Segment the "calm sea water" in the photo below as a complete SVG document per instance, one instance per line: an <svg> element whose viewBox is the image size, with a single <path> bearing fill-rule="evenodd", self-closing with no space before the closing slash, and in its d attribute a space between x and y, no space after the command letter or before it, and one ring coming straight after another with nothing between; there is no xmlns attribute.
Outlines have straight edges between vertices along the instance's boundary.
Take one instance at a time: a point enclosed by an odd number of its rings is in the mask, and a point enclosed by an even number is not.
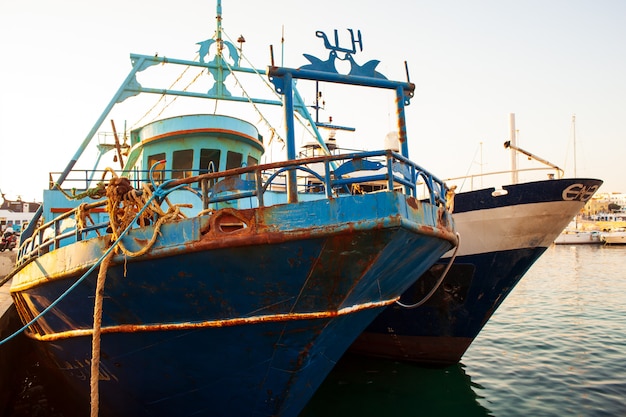
<svg viewBox="0 0 626 417"><path fill-rule="evenodd" d="M533 266L485 327L458 365L444 369L426 369L398 362L351 357L345 358L327 379L301 417L346 416L517 416L626 416L626 247L590 246L551 246Z"/></svg>
<svg viewBox="0 0 626 417"><path fill-rule="evenodd" d="M443 369L430 369L399 362L350 356L344 358L330 375L300 417L365 416L494 416L499 417L522 416L626 416L626 247L584 246L553 246L540 258L495 314L465 355L461 364ZM17 402L7 417L68 417L68 413L60 412L57 398L40 378L38 365L32 361L25 366L26 373L18 378L22 385L16 395Z"/></svg>

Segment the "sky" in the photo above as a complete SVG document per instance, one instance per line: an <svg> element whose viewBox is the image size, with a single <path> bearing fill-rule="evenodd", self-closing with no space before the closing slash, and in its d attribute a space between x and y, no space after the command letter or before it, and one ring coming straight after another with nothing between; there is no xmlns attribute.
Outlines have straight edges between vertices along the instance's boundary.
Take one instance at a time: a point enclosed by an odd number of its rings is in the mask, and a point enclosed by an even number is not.
<svg viewBox="0 0 626 417"><path fill-rule="evenodd" d="M362 32L363 48L354 58L360 63L375 59L381 61L376 69L391 79L406 80L404 60L417 90L406 111L411 158L442 179L474 173L509 169L511 157L502 145L509 137L509 114L515 114L518 146L565 169L565 176L591 177L605 180L600 192L626 192L626 176L623 169L626 152L626 1L619 0L413 0L361 1L323 0L303 4L287 0L264 2L248 0L222 0L223 26L227 36L245 35L244 54L260 69L269 65L269 45L273 45L276 60L295 68L308 63L302 53L322 58L328 56L315 32L319 30L331 36L335 28L344 42L348 27ZM198 42L210 38L215 30L215 0L123 0L93 1L67 0L0 0L0 179L0 189L9 197L40 201L50 171L62 171L130 70L129 52L194 60ZM391 129L390 116L375 124L369 115L379 101L376 95L359 96L351 106L329 92L324 113L338 124L359 126L353 135L368 149L377 149L376 143ZM383 113L394 109L386 102ZM121 127L124 117L115 121Z"/></svg>

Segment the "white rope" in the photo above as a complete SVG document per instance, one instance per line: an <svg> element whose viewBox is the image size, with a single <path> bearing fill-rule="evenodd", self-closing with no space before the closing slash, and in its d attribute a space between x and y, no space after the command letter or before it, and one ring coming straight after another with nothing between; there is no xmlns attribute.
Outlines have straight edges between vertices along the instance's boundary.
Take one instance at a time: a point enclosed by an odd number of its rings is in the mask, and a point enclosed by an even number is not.
<svg viewBox="0 0 626 417"><path fill-rule="evenodd" d="M457 231L457 245L451 258L446 268L442 274L440 278L436 284L426 296L420 301L416 303L411 305L403 304L399 300L395 302L402 307L409 309L417 308L422 305L429 300L439 287L443 281L455 260L458 250L460 246L460 235Z"/></svg>

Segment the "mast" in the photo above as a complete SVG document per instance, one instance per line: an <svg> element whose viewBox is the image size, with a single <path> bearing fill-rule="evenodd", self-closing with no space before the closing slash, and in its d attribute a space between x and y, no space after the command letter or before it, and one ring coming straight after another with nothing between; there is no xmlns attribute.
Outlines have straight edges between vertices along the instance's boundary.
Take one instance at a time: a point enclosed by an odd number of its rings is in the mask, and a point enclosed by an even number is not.
<svg viewBox="0 0 626 417"><path fill-rule="evenodd" d="M517 158L517 154L515 150L517 146L516 140L515 119L515 113L510 113L509 118L509 125L510 129L509 138L509 143L512 145L511 150L511 169L512 181L511 179L512 184L518 184Z"/></svg>
<svg viewBox="0 0 626 417"><path fill-rule="evenodd" d="M217 0L216 9L216 40L218 44L218 55L221 55L221 50L222 50L221 46L222 38L222 13L221 0Z"/></svg>
<svg viewBox="0 0 626 417"><path fill-rule="evenodd" d="M576 131L575 122L576 116L572 114L572 132L573 142L574 174L574 178L577 178L577 166L576 145ZM578 230L578 220L580 213L580 212L576 214L575 219L575 229Z"/></svg>
<svg viewBox="0 0 626 417"><path fill-rule="evenodd" d="M572 118L573 144L574 164L574 176L576 179L577 175L577 166L576 145L576 125L575 127L576 120L576 116L572 114Z"/></svg>
<svg viewBox="0 0 626 417"><path fill-rule="evenodd" d="M214 61L217 66L216 91L220 95L224 94L224 88L223 84L225 76L224 75L222 50L223 52L222 25L222 13L221 0L217 0L216 7L216 41L217 51L215 56Z"/></svg>

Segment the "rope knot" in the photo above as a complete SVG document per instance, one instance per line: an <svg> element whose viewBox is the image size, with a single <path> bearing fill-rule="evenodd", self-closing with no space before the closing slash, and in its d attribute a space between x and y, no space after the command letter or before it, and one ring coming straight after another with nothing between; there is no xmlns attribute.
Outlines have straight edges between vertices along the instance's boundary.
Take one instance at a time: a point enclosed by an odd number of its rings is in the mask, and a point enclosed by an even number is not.
<svg viewBox="0 0 626 417"><path fill-rule="evenodd" d="M129 179L125 177L113 177L109 182L107 189L107 196L111 197L112 196L118 197L122 197L134 190L131 184Z"/></svg>

